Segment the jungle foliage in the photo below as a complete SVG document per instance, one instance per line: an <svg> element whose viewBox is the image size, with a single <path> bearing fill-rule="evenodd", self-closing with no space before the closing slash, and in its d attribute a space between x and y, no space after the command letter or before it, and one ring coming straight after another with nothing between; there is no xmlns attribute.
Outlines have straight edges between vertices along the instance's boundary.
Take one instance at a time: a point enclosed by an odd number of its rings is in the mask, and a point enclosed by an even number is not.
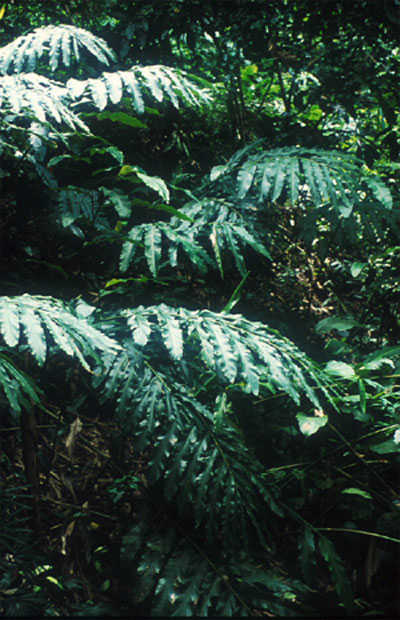
<svg viewBox="0 0 400 620"><path fill-rule="evenodd" d="M0 606L3 616L393 617L398 609L400 334L400 207L398 151L398 104L394 84L400 58L398 0L353 2L324 1L149 2L72 0L61 7L54 3L12 1L0 8L0 58L2 293L0 298L1 508Z"/></svg>

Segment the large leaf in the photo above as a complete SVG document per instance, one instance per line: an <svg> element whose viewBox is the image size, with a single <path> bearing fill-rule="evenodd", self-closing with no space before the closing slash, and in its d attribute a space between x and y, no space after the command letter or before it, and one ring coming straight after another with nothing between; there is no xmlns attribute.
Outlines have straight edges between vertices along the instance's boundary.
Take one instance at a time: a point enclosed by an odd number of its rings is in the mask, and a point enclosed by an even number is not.
<svg viewBox="0 0 400 620"><path fill-rule="evenodd" d="M249 246L255 251L263 256L270 258L269 252L264 241L259 233L253 210L250 205L243 207L243 211L236 207L230 202L224 200L207 198L189 203L179 210L178 214L167 222L161 222L156 225L162 234L161 245L161 251L168 252L169 264L173 267L178 266L178 259L188 258L201 272L211 268L214 263L223 278L225 269L224 262L231 253L235 265L242 276L246 273L245 248ZM130 252L127 243L123 248L124 260L120 259L125 271L134 260L140 261L144 255L149 256L151 251L146 248L146 238L145 236L144 252ZM131 235L139 238L152 224L143 224L136 227ZM129 178L130 167L126 166L127 173ZM152 206L157 209L157 204ZM147 261L150 268L151 262Z"/></svg>
<svg viewBox="0 0 400 620"><path fill-rule="evenodd" d="M67 81L66 86L71 96L79 101L85 94L85 101L89 98L99 110L103 110L108 104L109 100L114 104L119 103L124 94L130 96L135 111L139 114L143 114L145 107L145 98L154 98L158 103L167 98L178 109L180 99L192 105L208 104L211 99L209 91L202 86L198 86L193 77L177 69L160 65L151 65L143 67L136 65L125 71L120 70L113 73L105 72L98 77L85 80L77 80L73 78Z"/></svg>
<svg viewBox="0 0 400 620"><path fill-rule="evenodd" d="M0 100L2 109L25 118L28 117L36 119L41 123L47 122L52 123L65 124L73 129L78 128L86 132L88 128L71 107L69 92L63 85L48 78L34 73L24 73L20 75L4 75L0 81Z"/></svg>
<svg viewBox="0 0 400 620"><path fill-rule="evenodd" d="M80 50L84 49L91 54L100 62L108 65L110 60L115 60L115 55L104 40L81 28L71 25L62 24L57 26L51 25L38 28L26 35L21 36L0 49L0 72L5 73L12 71L20 73L24 69L29 72L35 70L37 62L41 59L44 53L49 53L50 66L53 71L57 69L61 61L67 68L73 59L80 60Z"/></svg>
<svg viewBox="0 0 400 620"><path fill-rule="evenodd" d="M69 356L76 357L85 368L90 369L86 357L98 359L100 353L116 352L120 347L115 341L92 326L82 317L77 317L58 300L49 297L25 295L13 297L0 297L0 333L8 347L21 347L23 343L22 334L24 334L30 351L39 364L43 364L48 354L49 344L54 345Z"/></svg>
<svg viewBox="0 0 400 620"><path fill-rule="evenodd" d="M316 391L327 398L333 407L338 408L333 399L333 393L325 387L330 382L324 372L292 343L261 323L249 321L238 315L205 311L192 311L182 308L176 309L162 305L145 308L124 310L119 313L118 321L122 324L126 321L133 330L135 341L139 343L136 334L136 314L150 326L153 332L171 354L172 360L186 359L188 363L197 363L197 358L193 358L194 351L203 358L204 363L224 381L229 383L238 382L249 391L257 395L260 385L273 392L280 391L288 394L295 402L299 402L303 393L316 408L322 408ZM150 341L145 336L144 345L152 350L157 340ZM153 354L162 354L158 346ZM170 323L165 323L167 315Z"/></svg>

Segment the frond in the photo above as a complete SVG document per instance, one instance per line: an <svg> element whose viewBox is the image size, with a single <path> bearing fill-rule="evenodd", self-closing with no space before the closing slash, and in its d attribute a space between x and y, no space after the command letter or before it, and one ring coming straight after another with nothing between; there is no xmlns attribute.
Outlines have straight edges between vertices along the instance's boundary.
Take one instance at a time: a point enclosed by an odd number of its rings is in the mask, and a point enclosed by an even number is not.
<svg viewBox="0 0 400 620"><path fill-rule="evenodd" d="M54 345L60 350L69 356L77 358L84 368L90 369L86 358L91 358L98 361L100 353L115 352L120 348L116 342L92 326L82 317L77 317L58 300L48 297L25 294L21 296L11 297L4 296L0 298L0 333L6 345L11 348L20 347L25 344L38 363L42 365L48 356L50 347Z"/></svg>
<svg viewBox="0 0 400 620"><path fill-rule="evenodd" d="M299 596L306 591L302 584L284 582L274 571L254 565L247 555L255 544L262 549L265 567L269 537L269 513L283 514L279 501L279 490L270 486L263 475L263 468L247 447L244 437L228 416L221 421L218 402L215 406L200 403L191 387L182 383L193 373L192 363L199 373L200 359L226 383L230 383L235 373L241 381L239 389L256 392L277 382L282 390L282 374L295 384L290 364L299 364L302 380L292 389L314 390L312 384L305 388L306 380L311 380L301 362L308 366L311 362L285 339L260 324L247 322L243 317L174 309L163 306L122 311L112 315L112 332L117 332L124 342L122 354L111 358L103 391L106 397L117 401L117 418L126 432L135 436L135 447L138 452L145 451L148 457L146 472L147 487L146 496L162 507L168 521L165 531L158 515L154 527L149 515L132 528L124 538L121 558L126 566L131 566L137 602L143 601L151 593L152 615L240 615L256 608L280 615L296 615L284 594L290 591ZM174 531L178 513L180 523L189 524L190 534L181 525ZM268 356L276 355L274 362L269 367L264 363ZM133 339L127 339L124 323L129 327ZM97 390L101 379L95 377ZM218 552L212 552L218 540ZM250 380L244 385L243 374Z"/></svg>
<svg viewBox="0 0 400 620"><path fill-rule="evenodd" d="M300 200L310 200L316 207L330 202L344 217L349 216L357 199L355 188L359 187L362 162L352 155L341 151L314 149L308 149L300 147L286 147L268 150L259 150L259 141L238 152L218 174L215 180L220 181L226 175L236 174L238 196L242 199L250 193L261 201L290 200L293 205Z"/></svg>
<svg viewBox="0 0 400 620"><path fill-rule="evenodd" d="M24 116L28 115L42 123L47 122L51 123L66 124L73 129L78 128L88 132L87 125L73 112L68 104L69 100L68 90L60 83L34 73L23 73L18 75L7 75L0 77L0 107L3 112Z"/></svg>
<svg viewBox="0 0 400 620"><path fill-rule="evenodd" d="M243 556L228 555L223 559L204 545L204 541L194 533L188 534L171 519L156 523L150 506L124 536L121 551L121 561L127 575L132 574L132 583L136 604L144 601L151 595L151 615L157 617L246 617L265 614L276 617L297 617L295 599L301 599L307 592L307 587L295 580L289 580L276 570Z"/></svg>
<svg viewBox="0 0 400 620"><path fill-rule="evenodd" d="M104 40L81 28L66 24L56 26L52 25L38 28L26 35L19 37L7 45L0 49L0 73L5 74L9 72L21 73L23 71L31 72L35 71L37 63L46 52L49 56L49 67L54 71L62 64L68 68L73 60L80 61L80 51L85 50L94 56L100 63L108 65L110 60L115 60L115 55Z"/></svg>
<svg viewBox="0 0 400 620"><path fill-rule="evenodd" d="M148 223L135 226L128 234L128 238L123 245L120 258L120 268L123 272L128 269L140 252L139 260L144 257L152 274L156 276L163 260L167 261L171 267L177 267L179 257L184 256L203 273L215 264L223 275L223 259L230 255L242 276L246 273L246 268L244 252L247 246L264 256L270 258L265 242L257 231L263 228L257 219L258 211L248 204L236 205L226 200L205 198L203 200L189 203L180 210L180 214L186 216L186 220L173 216L169 222ZM157 239L157 244L152 243L155 235Z"/></svg>
<svg viewBox="0 0 400 620"><path fill-rule="evenodd" d="M147 361L140 348L127 341L124 352L111 360L103 390L104 397L117 401L117 418L127 433L135 435L135 446L138 451L146 451L149 456L146 477L150 485L162 482L161 492L166 502L176 504L181 517L192 519L196 528L201 526L209 542L217 535L222 536L221 543L227 550L248 548L251 531L264 547L269 534L265 519L260 519L259 515L273 511L282 516L273 490L268 487L262 476L263 471L257 460L251 456L239 431L228 423L216 424L217 415L213 408L200 403L191 392L166 365L155 370L150 355ZM143 321L139 321L142 334L146 340L149 328ZM174 347L180 349L181 343L178 337ZM95 390L100 387L100 380L96 379ZM178 330L176 323L171 329Z"/></svg>
<svg viewBox="0 0 400 620"><path fill-rule="evenodd" d="M83 220L88 222L98 230L109 230L109 225L103 213L101 213L99 203L99 192L95 190L87 189L75 186L67 186L59 190L58 197L58 216L63 227L67 227L79 220Z"/></svg>
<svg viewBox="0 0 400 620"><path fill-rule="evenodd" d="M274 393L282 392L287 394L294 402L299 403L302 395L306 396L311 403L317 407L321 406L316 392L320 391L334 407L332 392L325 387L327 379L322 370L289 340L283 337L276 331L258 322L249 321L240 315L217 313L206 310L196 311L183 308L176 309L163 305L122 310L116 319L123 329L123 322L131 332L134 344L144 348L144 354L152 359L167 355L173 360L177 361L181 360L198 368L200 361L224 383L234 385L248 393L259 394L261 389Z"/></svg>
<svg viewBox="0 0 400 620"><path fill-rule="evenodd" d="M97 109L103 110L110 102L114 104L119 103L123 95L129 96L136 112L142 114L145 108L145 99L150 97L160 102L167 98L178 109L180 100L192 105L198 105L210 102L210 95L208 90L197 85L192 77L177 69L161 65L153 65L149 66L134 66L129 70L102 73L98 78L91 78L87 80L79 80L72 78L67 81L66 85L72 97L77 100L84 96L92 101Z"/></svg>
<svg viewBox="0 0 400 620"><path fill-rule="evenodd" d="M5 347L0 348L0 388L9 404L11 410L20 414L22 409L29 409L32 403L41 406L40 396L41 392L34 382L32 378L17 367L14 362L5 352Z"/></svg>

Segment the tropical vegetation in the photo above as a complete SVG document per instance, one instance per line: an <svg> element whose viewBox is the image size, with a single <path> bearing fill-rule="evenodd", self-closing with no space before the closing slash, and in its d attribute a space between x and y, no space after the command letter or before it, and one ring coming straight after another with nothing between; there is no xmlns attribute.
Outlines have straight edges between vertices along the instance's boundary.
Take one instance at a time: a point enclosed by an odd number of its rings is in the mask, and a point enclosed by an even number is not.
<svg viewBox="0 0 400 620"><path fill-rule="evenodd" d="M398 609L400 389L400 268L399 113L395 82L400 58L398 0L342 2L232 0L228 2L77 0L62 4L13 0L0 7L0 105L2 292L0 299L1 504L0 605L3 616L394 617Z"/></svg>

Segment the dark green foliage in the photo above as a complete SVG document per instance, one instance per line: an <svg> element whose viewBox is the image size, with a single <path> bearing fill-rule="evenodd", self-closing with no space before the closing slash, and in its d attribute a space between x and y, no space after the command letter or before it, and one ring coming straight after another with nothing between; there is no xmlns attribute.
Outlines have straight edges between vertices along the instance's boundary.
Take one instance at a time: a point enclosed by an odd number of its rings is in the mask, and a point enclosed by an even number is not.
<svg viewBox="0 0 400 620"><path fill-rule="evenodd" d="M25 30L25 17L17 0L0 11L0 27L6 34L0 56L2 227L6 239L4 293L0 300L0 388L4 474L1 481L1 612L5 615L251 617L394 616L393 587L382 582L389 569L393 575L398 542L396 479L399 442L399 351L398 258L399 193L394 162L395 108L388 79L398 55L383 17L370 35L351 6L346 23L340 3L294 3L268 2L257 6L237 0L221 10L222 3L77 2L55 11L36 0L24 6L34 31ZM360 67L360 50L377 71L362 80L352 65ZM369 28L372 19L363 0L356 5ZM347 71L354 82L341 93Z"/></svg>
<svg viewBox="0 0 400 620"><path fill-rule="evenodd" d="M136 601L140 602L147 599L150 613L154 616L166 615L170 616L223 617L252 616L256 608L278 616L296 617L296 599L306 593L307 589L298 581L285 579L274 569L262 569L255 563L249 562L245 556L224 553L222 563L220 554L214 554L210 557L204 555L196 535L189 537L170 520L166 519L163 527L154 528L150 512L125 535L121 551L123 566L130 567L137 562L138 583Z"/></svg>
<svg viewBox="0 0 400 620"><path fill-rule="evenodd" d="M181 218L174 217L168 222L142 224L134 227L128 234L129 240L125 242L121 253L120 266L122 272L126 271L142 248L149 268L153 275L157 275L164 255L168 254L168 262L171 267L177 267L180 258L186 255L201 272L205 272L214 262L223 277L224 273L223 258L230 254L238 271L243 275L246 271L244 248L249 247L265 257L270 257L265 241L255 230L256 220L253 206L244 204L235 204L226 200L208 198L184 205L178 212L189 219L183 222Z"/></svg>

